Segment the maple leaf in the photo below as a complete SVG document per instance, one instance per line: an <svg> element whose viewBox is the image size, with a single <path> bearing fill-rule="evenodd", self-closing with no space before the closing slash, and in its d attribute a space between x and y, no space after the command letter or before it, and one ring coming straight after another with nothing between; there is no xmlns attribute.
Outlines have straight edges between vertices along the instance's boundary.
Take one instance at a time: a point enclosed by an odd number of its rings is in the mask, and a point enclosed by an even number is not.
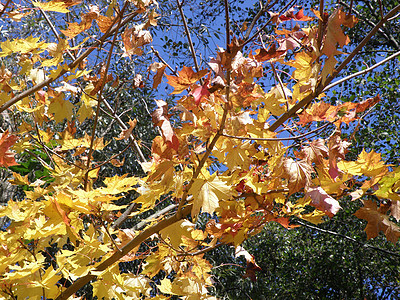
<svg viewBox="0 0 400 300"><path fill-rule="evenodd" d="M66 100L64 100L64 94L60 94L54 98L50 99L50 103L48 107L48 112L54 114L54 120L58 123L66 119L70 121L72 119L73 115L73 110L74 106L70 101Z"/></svg>
<svg viewBox="0 0 400 300"><path fill-rule="evenodd" d="M273 43L269 48L268 50L263 49L265 48L258 49L254 52L256 53L254 56L255 59L260 62L263 62L282 55L285 53L285 50L276 50L276 45Z"/></svg>
<svg viewBox="0 0 400 300"><path fill-rule="evenodd" d="M143 51L141 47L152 42L152 38L150 32L147 30L143 30L144 23L142 24L132 27L134 28L127 28L122 35L122 39L124 46L124 54L121 56L126 57L126 56L130 57L133 55L142 55Z"/></svg>
<svg viewBox="0 0 400 300"><path fill-rule="evenodd" d="M10 135L8 131L7 129L4 133L0 133L0 166L5 167L13 166L19 164L16 162L14 157L15 153L12 152L8 149L18 140L18 137L14 135Z"/></svg>
<svg viewBox="0 0 400 300"><path fill-rule="evenodd" d="M329 151L325 144L325 141L322 139L316 139L311 142L309 146L304 147L297 155L297 157L301 159L305 159L307 162L311 164L313 162L317 164L321 165L324 158L328 157Z"/></svg>
<svg viewBox="0 0 400 300"><path fill-rule="evenodd" d="M73 23L68 23L68 29L64 30L59 30L64 34L69 38L72 38L76 36L82 32L89 29L92 25L92 21L97 19L98 15L99 17L99 12L97 7L95 6L91 6L90 11L87 13L82 15L81 20L79 24L75 22Z"/></svg>
<svg viewBox="0 0 400 300"><path fill-rule="evenodd" d="M304 21L309 21L314 19L312 18L304 15L304 9L299 10L295 15L294 13L295 9L296 8L292 7L282 15L278 18L280 22L289 20Z"/></svg>
<svg viewBox="0 0 400 300"><path fill-rule="evenodd" d="M388 216L381 211L373 201L369 200L365 200L361 202L365 205L359 209L354 215L359 218L367 220L367 225L365 229L368 240L377 236L381 230L386 236L388 240L395 244L396 244L400 236L400 227L393 222L389 220L389 216Z"/></svg>
<svg viewBox="0 0 400 300"><path fill-rule="evenodd" d="M353 17L349 17L346 13L339 9L336 9L333 14L329 17L327 25L327 31L323 48L322 53L329 57L334 55L342 53L335 48L338 43L340 47L347 45L351 40L344 34L342 30L341 25L352 28L357 22L357 19Z"/></svg>
<svg viewBox="0 0 400 300"><path fill-rule="evenodd" d="M237 246L235 250L235 258L242 256L246 259L246 272L243 278L247 278L248 276L254 283L256 280L256 276L255 272L263 270L257 265L257 264L253 255L252 255L241 246Z"/></svg>
<svg viewBox="0 0 400 300"><path fill-rule="evenodd" d="M189 191L189 193L193 195L194 199L194 202L192 210L192 215L193 217L200 213L200 209L206 213L212 214L219 205L220 200L228 199L232 195L231 188L215 174L206 179L195 179Z"/></svg>
<svg viewBox="0 0 400 300"><path fill-rule="evenodd" d="M204 98L202 97L207 97L211 94L210 93L208 88L209 82L208 78L204 83L203 85L196 87L195 88L191 90L190 95L192 95L194 99L196 105L199 105L201 100Z"/></svg>
<svg viewBox="0 0 400 300"><path fill-rule="evenodd" d="M358 176L362 176L362 175L371 177L373 176L382 175L387 172L387 167L381 159L381 154L377 153L372 150L372 151L368 153L364 150L363 150L358 157L357 161L342 161L338 162L339 169L347 173Z"/></svg>
<svg viewBox="0 0 400 300"><path fill-rule="evenodd" d="M97 19L96 20L97 23L101 32L104 33L106 33L109 28L110 28L113 23L113 18L112 18L105 16L99 15Z"/></svg>
<svg viewBox="0 0 400 300"><path fill-rule="evenodd" d="M286 158L283 163L284 171L284 176L289 180L288 185L289 189L289 193L292 194L302 189L307 187L311 182L311 174L313 170L312 166L308 162L304 160L299 161L295 161L291 158Z"/></svg>
<svg viewBox="0 0 400 300"><path fill-rule="evenodd" d="M41 3L43 2L32 2L32 4L36 7L38 7L45 11L50 11L62 13L67 13L71 11L67 9L68 6L70 6L66 3L59 1L55 0L57 1L52 1Z"/></svg>
<svg viewBox="0 0 400 300"><path fill-rule="evenodd" d="M309 204L324 212L330 217L333 217L341 208L340 203L325 192L321 187L316 187L314 188L308 188L305 196L311 198L312 202Z"/></svg>
<svg viewBox="0 0 400 300"><path fill-rule="evenodd" d="M129 127L121 132L118 138L114 138L117 140L128 139L130 136L137 123L137 121L135 118L134 120L130 120L128 121Z"/></svg>
<svg viewBox="0 0 400 300"><path fill-rule="evenodd" d="M178 150L179 146L179 141L173 130L173 129L168 117L168 105L165 101L161 100L155 100L158 107L152 114L152 120L155 125L160 127L163 136L167 142L174 150Z"/></svg>
<svg viewBox="0 0 400 300"><path fill-rule="evenodd" d="M180 221L175 223L167 227L160 231L161 236L165 239L169 238L171 244L174 248L178 249L182 242L182 237L191 237L191 231L193 231L195 226L196 225L187 220L182 220Z"/></svg>
<svg viewBox="0 0 400 300"><path fill-rule="evenodd" d="M165 68L168 67L164 64L155 62L156 63L151 64L149 68L150 71L156 72L153 79L153 89L156 89L161 82L162 78L164 74Z"/></svg>
<svg viewBox="0 0 400 300"><path fill-rule="evenodd" d="M171 93L174 94L178 94L185 90L186 89L192 84L196 82L206 75L208 71L209 70L202 70L198 72L194 72L192 68L190 67L183 66L182 70L178 72L179 76L166 75L166 76L168 80L168 84L172 86L175 90Z"/></svg>

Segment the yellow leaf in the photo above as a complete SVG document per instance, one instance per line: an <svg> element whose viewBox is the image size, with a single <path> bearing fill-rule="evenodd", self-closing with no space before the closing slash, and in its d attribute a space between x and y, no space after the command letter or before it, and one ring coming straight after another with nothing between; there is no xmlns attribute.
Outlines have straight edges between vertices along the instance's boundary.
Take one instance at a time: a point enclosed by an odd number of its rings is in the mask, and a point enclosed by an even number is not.
<svg viewBox="0 0 400 300"><path fill-rule="evenodd" d="M190 231L191 232L194 228L194 224L187 220L182 220L180 221L175 223L167 227L160 231L160 233L165 241L168 237L169 239L171 244L176 250L181 245L182 241L182 236L191 237Z"/></svg>
<svg viewBox="0 0 400 300"><path fill-rule="evenodd" d="M0 57L8 56L9 55L18 52L22 53L26 53L37 54L42 52L45 51L50 44L43 42L39 42L39 38L35 38L31 36L24 39L7 40L4 42L0 43L1 48L3 52L0 52Z"/></svg>
<svg viewBox="0 0 400 300"><path fill-rule="evenodd" d="M343 171L352 175L360 176L364 175L369 177L386 174L387 170L387 167L381 159L381 154L377 153L372 150L372 151L368 153L363 149L356 162L350 161L346 161L342 160L337 163L338 167Z"/></svg>
<svg viewBox="0 0 400 300"><path fill-rule="evenodd" d="M71 121L73 114L73 110L74 106L70 101L66 100L64 100L64 95L60 94L58 97L50 99L50 104L48 108L48 112L54 114L54 118L57 123L61 122L65 119Z"/></svg>
<svg viewBox="0 0 400 300"><path fill-rule="evenodd" d="M48 2L32 2L32 4L36 7L38 7L45 11L50 11L62 13L67 13L71 11L66 8L69 6L66 2L58 1L50 1Z"/></svg>
<svg viewBox="0 0 400 300"><path fill-rule="evenodd" d="M212 214L219 205L219 200L229 199L232 194L231 187L229 186L217 176L216 172L206 180L202 179L195 179L193 184L189 191L189 193L193 195L194 199L194 202L192 210L192 217L196 216L200 211L201 208L203 212L206 212Z"/></svg>
<svg viewBox="0 0 400 300"><path fill-rule="evenodd" d="M172 284L170 279L166 278L165 278L159 282L162 284L158 285L157 286L162 293L167 294L174 294L176 293L172 292Z"/></svg>

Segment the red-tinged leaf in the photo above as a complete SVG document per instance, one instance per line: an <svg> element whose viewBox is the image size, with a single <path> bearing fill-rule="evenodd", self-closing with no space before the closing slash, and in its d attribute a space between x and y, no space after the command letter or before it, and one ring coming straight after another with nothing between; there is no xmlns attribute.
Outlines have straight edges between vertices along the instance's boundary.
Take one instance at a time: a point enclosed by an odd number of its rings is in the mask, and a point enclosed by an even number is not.
<svg viewBox="0 0 400 300"><path fill-rule="evenodd" d="M61 208L57 201L54 198L53 204L54 202L54 206L62 218L64 222L67 226L71 226L70 221L70 220L67 215L65 211Z"/></svg>
<svg viewBox="0 0 400 300"><path fill-rule="evenodd" d="M203 97L208 97L210 94L208 87L209 80L206 80L203 85L197 87L190 92L190 95L192 95L194 99L196 105L199 105Z"/></svg>
<svg viewBox="0 0 400 300"><path fill-rule="evenodd" d="M153 123L157 126L159 126L162 132L163 137L170 147L177 151L179 148L179 141L173 130L173 129L168 117L168 106L166 102L162 100L155 100L157 104L158 108L152 113L152 117Z"/></svg>
<svg viewBox="0 0 400 300"><path fill-rule="evenodd" d="M304 15L304 9L299 10L296 14L295 13L294 19L298 21L309 21L314 19L314 18Z"/></svg>
<svg viewBox="0 0 400 300"><path fill-rule="evenodd" d="M295 8L293 7L289 9L289 10L279 17L280 22L284 21L293 20L291 19L298 21L306 21L313 20L313 18L304 15L304 10L302 9L295 14L294 15Z"/></svg>
<svg viewBox="0 0 400 300"><path fill-rule="evenodd" d="M367 220L367 225L365 229L368 240L377 236L381 230L385 235L389 241L390 241L394 244L396 244L400 236L400 227L393 222L389 220L389 216L383 213L378 209L377 204L370 200L363 201L364 206L359 209L354 215L359 218Z"/></svg>
<svg viewBox="0 0 400 300"><path fill-rule="evenodd" d="M329 151L323 139L318 139L312 141L309 146L305 146L297 155L298 158L306 160L307 162L311 164L311 163L322 164L322 162L324 158L329 156L328 153Z"/></svg>
<svg viewBox="0 0 400 300"><path fill-rule="evenodd" d="M326 193L321 187L318 187L314 188L308 188L307 190L306 197L310 197L312 201L310 204L311 205L320 210L326 213L329 217L333 217L341 208L339 202Z"/></svg>
<svg viewBox="0 0 400 300"><path fill-rule="evenodd" d="M256 274L255 272L263 270L259 267L255 261L254 256L252 255L241 246L237 246L235 250L235 258L236 258L243 255L246 260L246 272L244 276L243 274L243 278L250 278L254 283L256 280Z"/></svg>
<svg viewBox="0 0 400 300"><path fill-rule="evenodd" d="M9 133L7 129L4 133L0 133L0 166L5 167L13 166L19 164L16 162L14 157L15 153L11 152L9 149L18 139L18 137L14 135L9 135Z"/></svg>
<svg viewBox="0 0 400 300"><path fill-rule="evenodd" d="M322 101L320 102L314 103L311 107L302 112L299 116L299 119L298 124L300 125L304 125L310 122L317 121L327 121L331 122L335 120L338 111L338 107L334 106L331 105Z"/></svg>
<svg viewBox="0 0 400 300"><path fill-rule="evenodd" d="M268 50L263 49L265 48L255 50L257 51L254 57L257 61L262 62L269 60L273 58L278 57L282 55L286 52L285 50L281 50L277 51L276 49L276 45L273 43Z"/></svg>
<svg viewBox="0 0 400 300"><path fill-rule="evenodd" d="M282 217L278 218L271 220L274 221L280 224L287 229L291 229L293 228L300 227L300 225L294 225L290 224L290 219L286 217Z"/></svg>
<svg viewBox="0 0 400 300"><path fill-rule="evenodd" d="M166 76L168 80L168 84L172 86L175 90L171 93L174 94L178 94L182 92L186 89L192 84L196 82L207 74L208 70L202 70L198 72L197 73L193 71L193 69L189 67L183 66L182 70L179 72L179 76L166 75Z"/></svg>

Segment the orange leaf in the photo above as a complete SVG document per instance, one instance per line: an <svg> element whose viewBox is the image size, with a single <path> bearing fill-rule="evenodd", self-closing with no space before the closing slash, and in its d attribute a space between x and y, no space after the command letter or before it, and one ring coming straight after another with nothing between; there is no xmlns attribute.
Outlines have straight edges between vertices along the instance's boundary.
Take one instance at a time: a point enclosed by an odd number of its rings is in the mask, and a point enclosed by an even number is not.
<svg viewBox="0 0 400 300"><path fill-rule="evenodd" d="M273 58L278 57L285 53L286 51L279 50L278 52L276 49L276 45L274 44L272 44L268 51L262 48L263 49L258 49L256 50L256 54L254 57L257 61L262 62L269 60Z"/></svg>
<svg viewBox="0 0 400 300"><path fill-rule="evenodd" d="M357 18L349 18L346 13L338 9L328 18L327 31L324 46L322 50L322 54L324 54L329 57L333 55L340 54L340 53L336 48L337 43L341 47L348 44L350 40L343 32L341 26L342 25L349 27L352 27L357 22Z"/></svg>
<svg viewBox="0 0 400 300"><path fill-rule="evenodd" d="M179 73L179 77L170 75L166 75L166 76L168 80L168 84L174 87L174 92L173 90L172 94L178 94L187 89L190 85L194 83L207 74L208 70L202 70L197 73L193 71L193 69L185 66L184 65L182 69Z"/></svg>
<svg viewBox="0 0 400 300"><path fill-rule="evenodd" d="M377 204L370 200L363 201L364 207L360 208L354 215L359 218L369 221L365 229L368 240L377 236L381 230L386 236L388 240L395 244L396 244L400 236L400 228L394 222L390 221L388 215L384 214L377 208Z"/></svg>
<svg viewBox="0 0 400 300"><path fill-rule="evenodd" d="M16 154L8 150L18 139L18 137L14 135L9 135L9 133L7 129L4 133L0 133L0 166L7 167L19 164L16 162L14 156Z"/></svg>

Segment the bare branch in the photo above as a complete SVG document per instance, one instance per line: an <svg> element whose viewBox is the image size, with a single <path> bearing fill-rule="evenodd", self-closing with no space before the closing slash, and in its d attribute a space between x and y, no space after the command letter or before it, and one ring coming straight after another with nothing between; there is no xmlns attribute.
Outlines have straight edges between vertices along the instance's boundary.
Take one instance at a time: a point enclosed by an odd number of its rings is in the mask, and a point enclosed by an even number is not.
<svg viewBox="0 0 400 300"><path fill-rule="evenodd" d="M400 55L400 51L397 52L391 55L379 62L368 68L355 73L341 79L337 81L330 84L323 89L323 93L324 92L335 86L340 84L353 78L367 73L393 59Z"/></svg>
<svg viewBox="0 0 400 300"><path fill-rule="evenodd" d="M345 235L332 231L324 229L314 226L308 224L296 219L294 222L305 227L315 230L325 233L344 238L358 244L359 245L363 247L373 249L392 256L400 257L400 254L386 250L384 249L360 242L355 239Z"/></svg>
<svg viewBox="0 0 400 300"><path fill-rule="evenodd" d="M177 4L182 20L184 26L185 32L189 45L189 46L194 63L196 71L197 72L201 71L200 70L197 60L197 59L193 45L193 44L189 30L187 25L186 18L183 11L182 7L183 5L183 1L181 2L178 0L176 0ZM202 80L199 81L202 83Z"/></svg>

